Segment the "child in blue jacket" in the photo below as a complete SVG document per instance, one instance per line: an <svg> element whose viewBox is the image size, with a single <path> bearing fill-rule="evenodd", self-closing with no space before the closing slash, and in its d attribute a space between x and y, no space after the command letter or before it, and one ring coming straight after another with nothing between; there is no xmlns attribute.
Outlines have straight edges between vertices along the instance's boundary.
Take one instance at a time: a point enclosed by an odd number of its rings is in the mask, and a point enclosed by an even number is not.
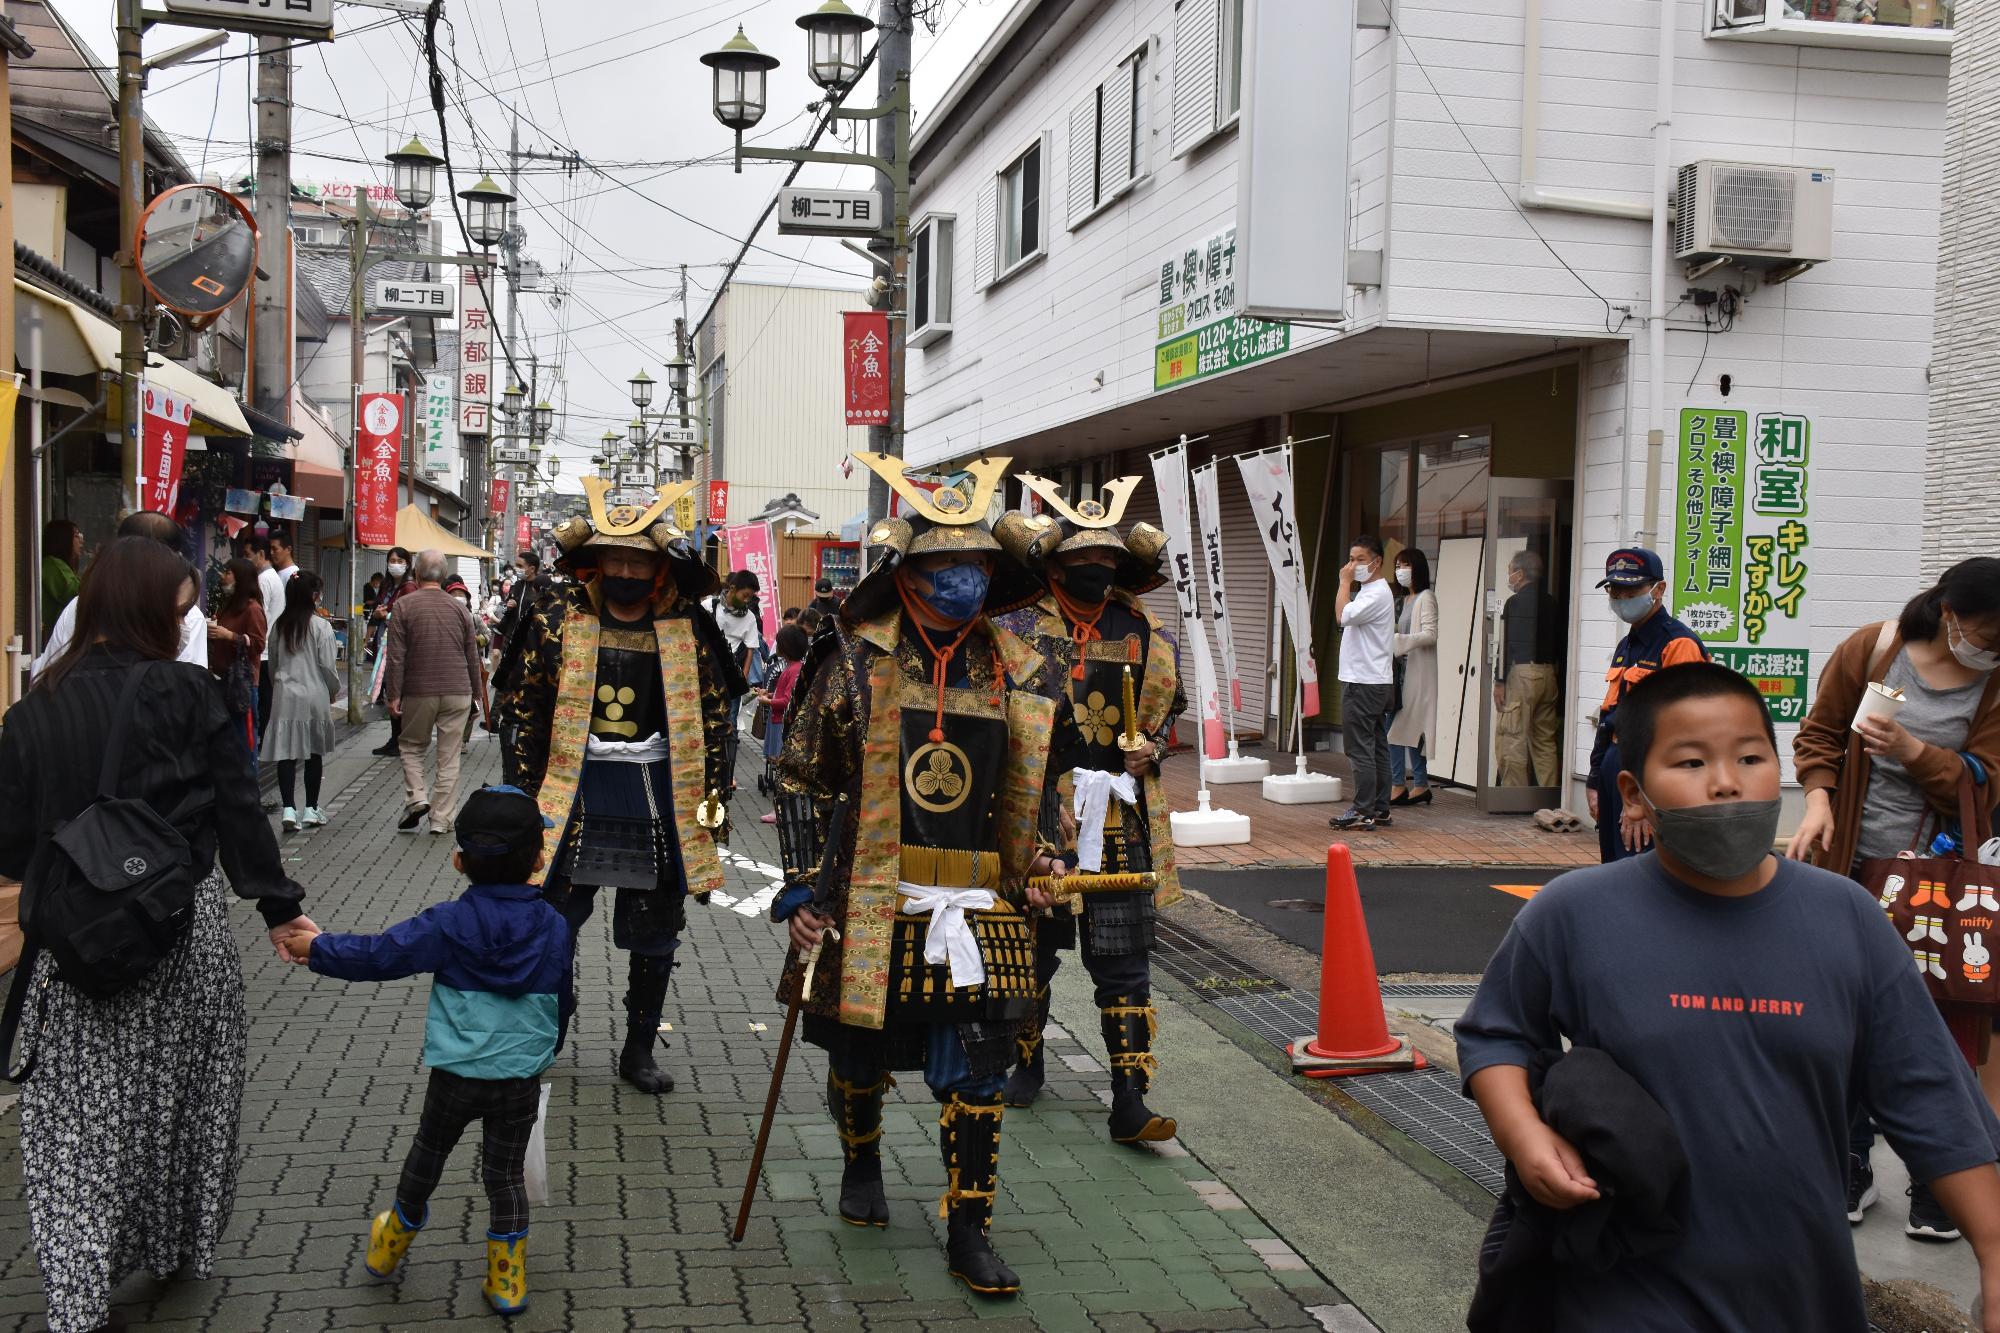
<svg viewBox="0 0 2000 1333"><path fill-rule="evenodd" d="M376 935L296 933L285 940L285 954L322 975L349 980L394 980L426 972L434 975L426 1022L424 1058L431 1070L423 1111L391 1208L374 1218L365 1266L378 1278L393 1274L427 1217L427 1204L450 1154L471 1122L483 1128L482 1173L491 1208L485 1297L495 1312L511 1315L527 1308L524 1262L529 1219L523 1164L539 1106L539 1077L553 1061L569 1003L572 950L567 923L526 881L542 867L545 820L533 799L514 786L495 786L471 794L453 824L457 845L452 864L471 881L465 894Z"/></svg>

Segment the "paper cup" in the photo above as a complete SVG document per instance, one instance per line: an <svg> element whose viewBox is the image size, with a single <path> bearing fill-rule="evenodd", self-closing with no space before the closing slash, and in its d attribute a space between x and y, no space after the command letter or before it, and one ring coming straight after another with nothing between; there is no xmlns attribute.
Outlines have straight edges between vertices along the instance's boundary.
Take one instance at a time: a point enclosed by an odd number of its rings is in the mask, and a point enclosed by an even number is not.
<svg viewBox="0 0 2000 1333"><path fill-rule="evenodd" d="M1900 693L1879 682L1870 682L1851 724L1852 728L1858 730L1860 722L1869 717L1881 717L1891 720L1898 714L1906 701Z"/></svg>

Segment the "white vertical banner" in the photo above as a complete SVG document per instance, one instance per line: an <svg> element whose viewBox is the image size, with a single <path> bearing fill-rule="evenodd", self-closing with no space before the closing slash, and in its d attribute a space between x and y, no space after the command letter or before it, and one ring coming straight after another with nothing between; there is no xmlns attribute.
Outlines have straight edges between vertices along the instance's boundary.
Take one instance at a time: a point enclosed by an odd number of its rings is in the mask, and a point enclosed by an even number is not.
<svg viewBox="0 0 2000 1333"><path fill-rule="evenodd" d="M1233 714L1243 709L1240 676L1233 639L1233 628L1227 608L1220 505L1218 463L1212 462L1190 470L1209 592L1208 618L1214 625L1218 649L1221 655L1222 675L1228 684L1232 733Z"/></svg>
<svg viewBox="0 0 2000 1333"><path fill-rule="evenodd" d="M453 378L448 372L432 372L425 376L421 412L417 421L422 435L423 466L427 471L441 475L450 471L457 448L457 425L453 410Z"/></svg>
<svg viewBox="0 0 2000 1333"><path fill-rule="evenodd" d="M1209 758L1222 758L1225 753L1217 683L1196 599L1193 552L1190 537L1185 446L1178 444L1151 454L1164 531L1167 537L1171 577L1179 601L1186 645L1195 665L1197 695L1202 727L1203 753Z"/></svg>
<svg viewBox="0 0 2000 1333"><path fill-rule="evenodd" d="M1273 573L1277 606L1282 609L1294 649L1302 698L1302 717L1317 714L1320 708L1316 664L1314 660L1303 573L1303 562L1296 529L1290 444L1237 458Z"/></svg>

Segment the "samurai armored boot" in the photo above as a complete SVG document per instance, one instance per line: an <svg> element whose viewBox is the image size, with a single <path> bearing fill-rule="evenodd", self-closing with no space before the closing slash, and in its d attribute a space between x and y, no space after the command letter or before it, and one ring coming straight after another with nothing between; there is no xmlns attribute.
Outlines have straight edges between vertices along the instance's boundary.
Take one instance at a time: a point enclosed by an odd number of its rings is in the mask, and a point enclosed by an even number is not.
<svg viewBox="0 0 2000 1333"><path fill-rule="evenodd" d="M883 1126L883 1100L886 1089L895 1083L885 1071L874 1084L851 1084L829 1070L827 1088L828 1106L843 1146L844 1165L839 1203L839 1215L849 1225L886 1227L889 1221L879 1144Z"/></svg>
<svg viewBox="0 0 2000 1333"><path fill-rule="evenodd" d="M1045 1084L1044 1055L1044 1034L1050 1014L1051 993L1049 985L1045 984L1039 988L1036 1014L1024 1023L1016 1037L1018 1063L1010 1075L1003 1093L1004 1104L1009 1107L1024 1108L1032 1106Z"/></svg>
<svg viewBox="0 0 2000 1333"><path fill-rule="evenodd" d="M988 1235L997 1185L997 1161L1003 1108L998 1097L982 1098L951 1094L940 1115L941 1149L947 1177L947 1188L940 1205L940 1215L947 1219L947 1253L950 1273L978 1295L1011 1296L1020 1292L1019 1278L993 1251Z"/></svg>
<svg viewBox="0 0 2000 1333"><path fill-rule="evenodd" d="M407 1221L400 1203L392 1202L391 1208L376 1216L371 1225L365 1267L372 1276L387 1278L395 1272L408 1250L416 1233L422 1229L428 1215L414 1223Z"/></svg>
<svg viewBox="0 0 2000 1333"><path fill-rule="evenodd" d="M504 1236L487 1232L487 1275L482 1292L490 1307L498 1314L509 1315L521 1313L529 1307L525 1270L525 1254L527 1229Z"/></svg>
<svg viewBox="0 0 2000 1333"><path fill-rule="evenodd" d="M654 1053L668 982L673 966L671 958L653 958L634 953L630 959L625 1005L628 1017L626 1038L617 1067L620 1077L643 1092L656 1095L672 1091L675 1085L673 1077L656 1066Z"/></svg>
<svg viewBox="0 0 2000 1333"><path fill-rule="evenodd" d="M1151 1046L1158 1030L1155 1009L1139 997L1119 996L1101 1011L1102 1030L1110 1060L1113 1097L1108 1125L1111 1138L1118 1143L1158 1142L1173 1138L1178 1128L1174 1120L1154 1114L1143 1099L1159 1066Z"/></svg>

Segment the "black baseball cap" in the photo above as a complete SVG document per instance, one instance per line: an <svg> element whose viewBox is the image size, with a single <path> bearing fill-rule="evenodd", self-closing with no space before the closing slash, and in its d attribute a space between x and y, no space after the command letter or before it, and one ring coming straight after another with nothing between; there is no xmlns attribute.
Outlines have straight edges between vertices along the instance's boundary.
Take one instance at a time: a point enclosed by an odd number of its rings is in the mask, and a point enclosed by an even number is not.
<svg viewBox="0 0 2000 1333"><path fill-rule="evenodd" d="M543 815L535 799L517 787L509 785L493 785L478 789L465 801L454 822L454 831L459 849L477 856L493 857L542 847L545 830L554 823Z"/></svg>
<svg viewBox="0 0 2000 1333"><path fill-rule="evenodd" d="M1595 586L1599 588L1610 586L1626 588L1648 586L1665 578L1661 557L1650 549L1633 547L1620 549L1611 553L1605 563L1605 577Z"/></svg>
<svg viewBox="0 0 2000 1333"><path fill-rule="evenodd" d="M826 578L820 578L815 585L815 592L821 594L830 594L833 590L833 584L831 580Z"/></svg>

